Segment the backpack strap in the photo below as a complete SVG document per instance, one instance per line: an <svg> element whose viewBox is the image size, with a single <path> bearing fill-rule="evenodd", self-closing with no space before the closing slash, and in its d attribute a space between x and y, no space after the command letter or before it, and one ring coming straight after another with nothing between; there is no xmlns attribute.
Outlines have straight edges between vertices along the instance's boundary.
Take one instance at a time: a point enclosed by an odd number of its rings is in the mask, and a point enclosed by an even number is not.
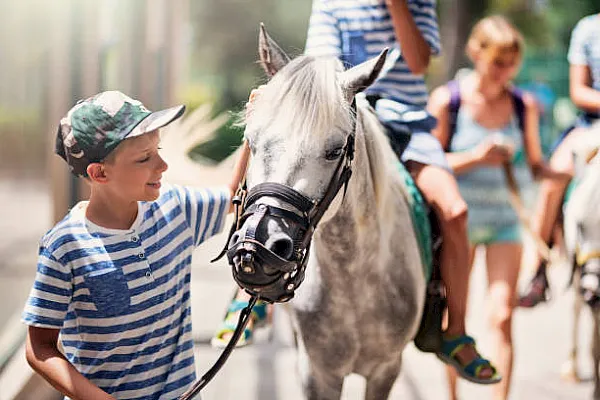
<svg viewBox="0 0 600 400"><path fill-rule="evenodd" d="M458 112L461 104L460 90L459 85L457 80L452 80L447 83L447 86L450 93L450 102L448 107L449 117L449 125L448 138L446 143L444 149L447 153L450 149L451 142L456 130Z"/></svg>
<svg viewBox="0 0 600 400"><path fill-rule="evenodd" d="M515 86L510 88L510 92L512 97L519 128L524 135L525 127L525 105L523 99L523 91Z"/></svg>
<svg viewBox="0 0 600 400"><path fill-rule="evenodd" d="M529 155L527 151L528 147L528 143L527 136L525 133L525 112L526 114L525 104L523 98L524 92L520 89L515 86L513 86L509 89L511 94L513 101L515 113L517 118L518 126L521 132L523 143L523 148L526 159L529 166L532 174L533 174L533 167L529 161Z"/></svg>

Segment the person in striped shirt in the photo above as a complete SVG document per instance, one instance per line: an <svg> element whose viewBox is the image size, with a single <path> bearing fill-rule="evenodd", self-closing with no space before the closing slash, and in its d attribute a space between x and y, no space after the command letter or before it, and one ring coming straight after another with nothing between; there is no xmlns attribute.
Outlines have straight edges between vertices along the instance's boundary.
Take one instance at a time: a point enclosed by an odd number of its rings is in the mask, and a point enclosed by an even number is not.
<svg viewBox="0 0 600 400"><path fill-rule="evenodd" d="M80 202L40 240L36 279L22 315L23 322L29 326L26 344L26 357L32 368L69 399L77 400L140 399L176 400L196 379L190 313L190 271L192 251L205 240L222 229L226 213L231 211L230 199L245 170L250 150L245 143L228 188L207 189L161 185L161 175L168 167L159 154L159 130L182 115L185 107L179 106L152 113L138 101L114 90L98 94L76 104L60 122L56 140L56 153L62 157L75 175L85 178L92 190L89 201Z"/></svg>
<svg viewBox="0 0 600 400"><path fill-rule="evenodd" d="M584 16L576 25L572 32L567 56L570 65L569 70L570 97L572 101L580 110L581 114L575 123L563 133L554 146L553 152L550 161L552 167L571 176L574 174L573 150L581 143L590 140L587 128L600 122L600 13ZM547 242L551 242L551 238L569 181L544 180L540 186L538 202L532 220L532 224L538 235ZM533 307L550 299L550 288L546 271L548 262L542 259L536 254L533 262L536 267L536 272L530 282L527 289L519 299L519 306L527 308ZM600 289L596 287L593 296L600 297Z"/></svg>
<svg viewBox="0 0 600 400"><path fill-rule="evenodd" d="M385 48L391 49L383 70L378 79L365 92L390 137L390 143L413 176L415 182L438 217L444 240L441 264L442 277L448 292L448 324L439 358L455 367L461 376L473 382L486 384L499 382L501 378L491 363L480 356L476 349L474 340L465 333L466 303L470 270L467 230L467 206L461 195L440 143L431 133L437 120L425 111L428 95L424 78L431 56L440 53L440 40L434 0L313 0L313 9L310 19L305 53L309 55L338 57L348 66L353 66L376 56Z"/></svg>

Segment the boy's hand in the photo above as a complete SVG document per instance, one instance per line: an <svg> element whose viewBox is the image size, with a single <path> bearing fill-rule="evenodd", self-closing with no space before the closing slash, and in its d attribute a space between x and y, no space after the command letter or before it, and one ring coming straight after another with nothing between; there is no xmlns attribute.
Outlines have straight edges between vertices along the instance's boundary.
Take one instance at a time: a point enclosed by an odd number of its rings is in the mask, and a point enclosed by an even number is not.
<svg viewBox="0 0 600 400"><path fill-rule="evenodd" d="M250 93L248 102L246 104L245 118L248 119L253 109L255 100L261 92L265 86L266 85L260 85L258 88L252 89L251 93Z"/></svg>

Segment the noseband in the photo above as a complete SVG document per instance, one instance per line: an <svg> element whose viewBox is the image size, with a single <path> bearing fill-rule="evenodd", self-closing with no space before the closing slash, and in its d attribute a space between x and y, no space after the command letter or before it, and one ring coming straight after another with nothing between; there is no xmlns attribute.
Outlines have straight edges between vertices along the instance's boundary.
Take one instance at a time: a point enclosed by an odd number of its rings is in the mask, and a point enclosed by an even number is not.
<svg viewBox="0 0 600 400"><path fill-rule="evenodd" d="M293 298L294 292L303 280L309 255L310 244L316 227L325 212L342 187L344 187L344 196L352 173L351 165L354 157L356 121L355 120L332 178L322 199L318 201L309 198L291 187L279 183L267 182L259 184L247 191L244 184L238 191L233 200L235 207L235 220L231 228L227 243L230 247L222 252L217 259L226 253L235 281L249 293L269 302L284 302ZM293 241L293 249L290 257L284 258L269 249L255 237L259 225L266 216L279 218L296 227L298 232ZM256 202L263 197L276 198L296 211ZM241 239L231 246L230 241L233 236L244 224L246 228ZM351 112L356 113L356 103L354 99L351 105Z"/></svg>

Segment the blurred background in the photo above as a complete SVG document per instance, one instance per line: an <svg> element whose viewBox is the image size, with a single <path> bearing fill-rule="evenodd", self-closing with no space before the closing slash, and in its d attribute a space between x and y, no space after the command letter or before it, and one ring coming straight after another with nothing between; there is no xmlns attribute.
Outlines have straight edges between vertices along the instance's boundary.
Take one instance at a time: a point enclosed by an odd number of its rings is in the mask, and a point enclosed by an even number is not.
<svg viewBox="0 0 600 400"><path fill-rule="evenodd" d="M252 89L266 80L257 63L257 40L259 23L264 22L272 35L290 55L302 54L311 6L311 0L27 0L0 0L0 251L0 373L22 343L23 328L19 328L18 315L26 298L34 276L38 240L76 201L86 197L85 188L70 175L58 157L53 155L54 137L58 121L77 100L104 90L117 89L141 100L152 110L182 102L188 106L188 114L201 107L204 133L200 144L193 143L184 149L199 167L210 171L230 154L240 142L242 132L233 122ZM575 119L575 111L568 98L568 64L566 55L571 29L582 16L600 11L598 0L440 0L438 4L443 54L434 61L427 78L430 88L443 83L469 65L463 50L470 29L479 18L492 13L506 14L524 33L527 45L524 63L516 84L535 93L543 109L541 124L542 143L546 152L559 132ZM0 378L0 399L8 398L5 383L9 378ZM216 182L222 176L208 174Z"/></svg>

